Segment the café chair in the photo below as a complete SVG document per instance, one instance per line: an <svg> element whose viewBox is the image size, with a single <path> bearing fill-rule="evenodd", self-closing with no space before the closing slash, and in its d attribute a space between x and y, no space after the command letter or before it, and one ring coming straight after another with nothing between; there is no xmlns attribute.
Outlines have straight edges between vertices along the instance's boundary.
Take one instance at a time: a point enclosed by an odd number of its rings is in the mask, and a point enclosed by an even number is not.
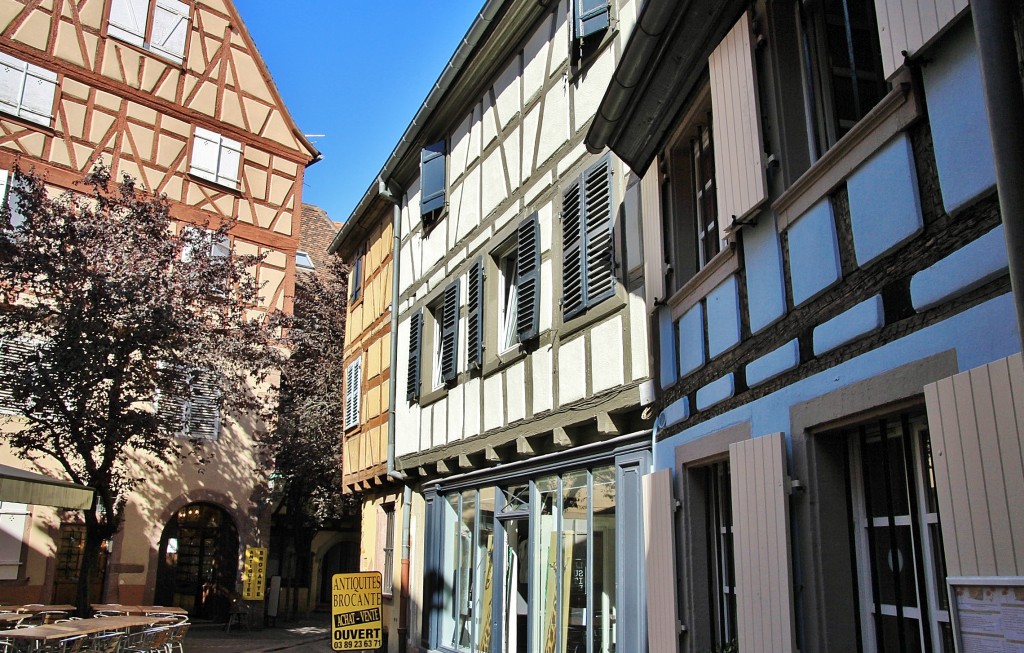
<svg viewBox="0 0 1024 653"><path fill-rule="evenodd" d="M81 653L120 653L122 640L125 638L125 634L121 632L116 632L112 633L101 633L94 636Z"/></svg>

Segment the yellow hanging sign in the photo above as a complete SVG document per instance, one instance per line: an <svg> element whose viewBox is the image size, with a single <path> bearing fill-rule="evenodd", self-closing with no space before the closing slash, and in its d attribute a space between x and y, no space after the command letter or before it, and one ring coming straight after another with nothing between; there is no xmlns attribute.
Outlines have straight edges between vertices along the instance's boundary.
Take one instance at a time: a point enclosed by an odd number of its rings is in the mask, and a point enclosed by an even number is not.
<svg viewBox="0 0 1024 653"><path fill-rule="evenodd" d="M250 601L263 601L264 597L268 550L264 547L246 547L244 562L242 596L243 600Z"/></svg>

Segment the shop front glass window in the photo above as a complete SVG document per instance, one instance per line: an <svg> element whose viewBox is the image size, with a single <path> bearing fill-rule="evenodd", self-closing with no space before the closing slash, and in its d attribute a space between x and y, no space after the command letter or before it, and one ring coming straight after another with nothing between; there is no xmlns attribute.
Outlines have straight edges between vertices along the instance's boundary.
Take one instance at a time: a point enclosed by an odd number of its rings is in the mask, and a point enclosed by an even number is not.
<svg viewBox="0 0 1024 653"><path fill-rule="evenodd" d="M592 516L593 546L591 592L594 613L593 626L594 653L612 653L615 649L616 584L615 579L616 549L616 490L614 465L593 470Z"/></svg>

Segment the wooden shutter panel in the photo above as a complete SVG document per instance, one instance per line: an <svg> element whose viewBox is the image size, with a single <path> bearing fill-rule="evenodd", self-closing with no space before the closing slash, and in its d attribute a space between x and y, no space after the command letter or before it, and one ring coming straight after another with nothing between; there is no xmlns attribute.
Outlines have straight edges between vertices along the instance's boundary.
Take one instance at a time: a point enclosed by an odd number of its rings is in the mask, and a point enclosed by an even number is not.
<svg viewBox="0 0 1024 653"><path fill-rule="evenodd" d="M346 378L345 428L348 429L358 425L360 416L361 374L361 357L350 364L347 369Z"/></svg>
<svg viewBox="0 0 1024 653"><path fill-rule="evenodd" d="M482 258L478 258L471 267L468 274L467 325L467 365L469 369L478 369L482 366L483 358L483 327L484 279Z"/></svg>
<svg viewBox="0 0 1024 653"><path fill-rule="evenodd" d="M444 302L442 312L441 337L441 353L442 379L445 384L455 381L457 374L458 331L460 283L458 278L446 287L444 294Z"/></svg>
<svg viewBox="0 0 1024 653"><path fill-rule="evenodd" d="M190 160L190 173L212 181L217 181L218 160L220 145L220 136L214 132L200 127L196 127L193 140L193 145Z"/></svg>
<svg viewBox="0 0 1024 653"><path fill-rule="evenodd" d="M587 307L592 306L615 293L615 274L610 159L606 157L584 172L584 195L585 253L586 269L584 289L585 303Z"/></svg>
<svg viewBox="0 0 1024 653"><path fill-rule="evenodd" d="M760 206L767 198L760 113L749 14L745 13L713 52L709 60L714 132L714 152L719 222L719 238L724 239L735 220L744 218Z"/></svg>
<svg viewBox="0 0 1024 653"><path fill-rule="evenodd" d="M57 79L57 73L27 63L26 68L24 86L18 115L27 120L46 126L50 124L53 107L53 102L56 91Z"/></svg>
<svg viewBox="0 0 1024 653"><path fill-rule="evenodd" d="M182 61L184 55L189 19L189 6L178 0L157 0L154 13L150 49L178 62Z"/></svg>
<svg viewBox="0 0 1024 653"><path fill-rule="evenodd" d="M644 532L647 569L656 570L654 574L649 574L647 585L647 611L648 637L651 651L669 652L678 650L678 631L675 546L674 541L674 512L675 504L672 492L672 478L670 469L662 469L642 477Z"/></svg>
<svg viewBox="0 0 1024 653"><path fill-rule="evenodd" d="M187 421L188 437L195 439L215 440L219 437L220 421L220 410L219 406L220 390L216 373L208 370L196 370L191 375L189 386L189 396Z"/></svg>
<svg viewBox="0 0 1024 653"><path fill-rule="evenodd" d="M108 35L143 48L149 7L149 0L112 0L108 28Z"/></svg>
<svg viewBox="0 0 1024 653"><path fill-rule="evenodd" d="M232 139L221 136L218 154L217 171L217 182L234 188L238 188L241 156L241 143Z"/></svg>
<svg viewBox="0 0 1024 653"><path fill-rule="evenodd" d="M608 0L576 0L576 18L575 22L576 30L576 38L584 38L608 28L610 23L610 9Z"/></svg>
<svg viewBox="0 0 1024 653"><path fill-rule="evenodd" d="M738 649L747 653L771 652L776 653L795 651L792 569L789 535L789 478L786 473L786 447L784 434L776 433L731 444L729 448L730 458L737 603L737 621Z"/></svg>
<svg viewBox="0 0 1024 653"><path fill-rule="evenodd" d="M0 51L0 110L10 114L16 115L20 102L22 85L24 73L24 62Z"/></svg>
<svg viewBox="0 0 1024 653"><path fill-rule="evenodd" d="M446 163L445 159L446 147L445 141L440 141L423 149L421 153L421 215L426 215L443 208L445 204L446 178Z"/></svg>
<svg viewBox="0 0 1024 653"><path fill-rule="evenodd" d="M563 240L562 308L565 319L572 317L584 308L584 270L583 257L584 253L583 240L581 183L577 179L566 189L563 195L562 220Z"/></svg>
<svg viewBox="0 0 1024 653"><path fill-rule="evenodd" d="M418 401L420 396L421 378L421 353L423 318L422 309L413 314L410 318L410 340L407 385L407 401Z"/></svg>
<svg viewBox="0 0 1024 653"><path fill-rule="evenodd" d="M517 231L516 285L517 290L516 329L521 343L537 337L539 332L540 272L540 244L538 215L534 213L519 224Z"/></svg>
<svg viewBox="0 0 1024 653"><path fill-rule="evenodd" d="M661 197L661 181L660 160L656 157L641 180L641 219L643 238L644 282L645 282L647 309L649 313L654 311L656 300L664 301L667 297L665 282L665 274L666 268L662 237L663 231Z"/></svg>

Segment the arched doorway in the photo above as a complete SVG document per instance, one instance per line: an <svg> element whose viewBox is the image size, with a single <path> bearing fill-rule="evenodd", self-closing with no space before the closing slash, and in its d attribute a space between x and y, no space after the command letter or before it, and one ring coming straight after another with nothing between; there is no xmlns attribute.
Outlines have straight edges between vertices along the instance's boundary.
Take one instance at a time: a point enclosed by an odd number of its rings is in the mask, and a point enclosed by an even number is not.
<svg viewBox="0 0 1024 653"><path fill-rule="evenodd" d="M195 503L184 506L176 512L165 527L161 540L155 603L162 605L171 605L185 608L193 617L226 621L238 574L238 537L236 528L227 513L215 505L203 503Z"/></svg>
<svg viewBox="0 0 1024 653"><path fill-rule="evenodd" d="M324 555L321 564L318 602L322 605L331 606L332 582L333 575L340 573L349 573L358 571L358 542L350 541L342 541L333 545Z"/></svg>

